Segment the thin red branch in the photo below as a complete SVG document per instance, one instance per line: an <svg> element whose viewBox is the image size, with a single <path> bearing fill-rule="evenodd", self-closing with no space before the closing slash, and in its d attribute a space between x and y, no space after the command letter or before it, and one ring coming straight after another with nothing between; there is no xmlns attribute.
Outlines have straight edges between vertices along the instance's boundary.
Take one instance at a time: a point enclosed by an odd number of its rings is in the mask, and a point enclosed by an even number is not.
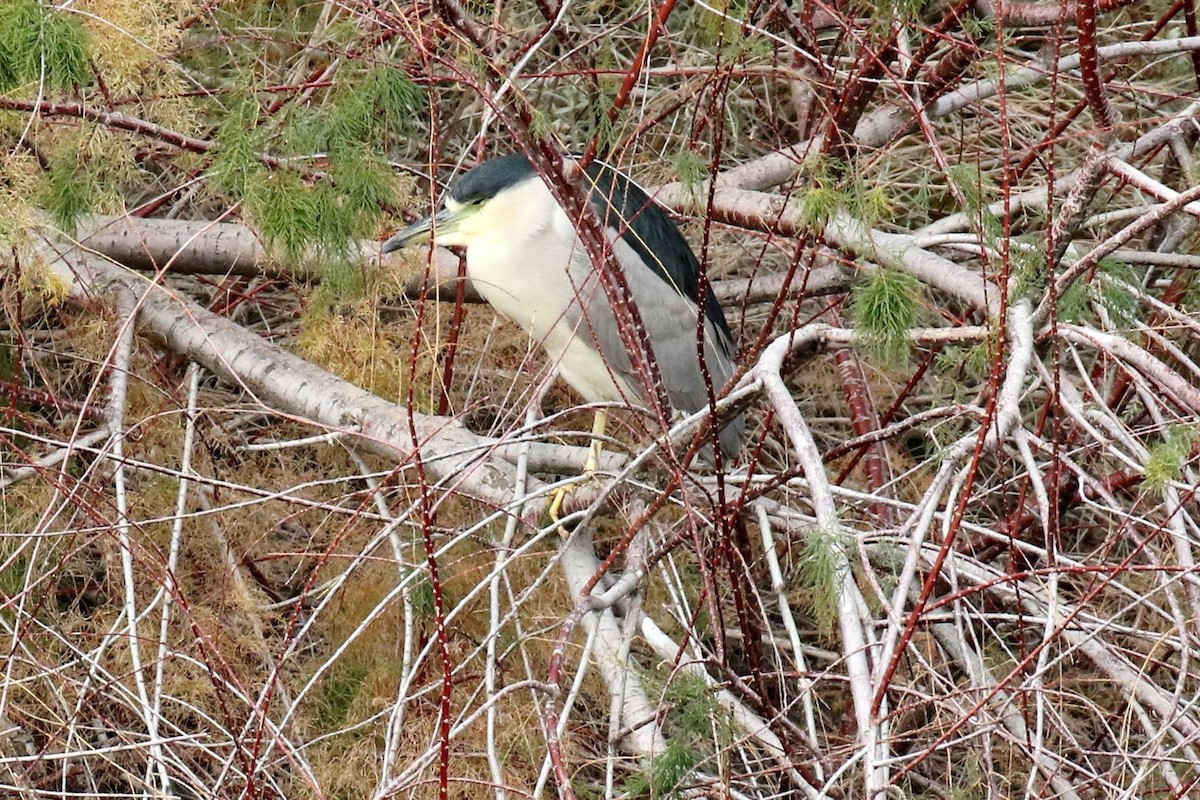
<svg viewBox="0 0 1200 800"><path fill-rule="evenodd" d="M678 0L664 0L658 14L652 18L650 29L644 37L636 57L626 73L625 78L606 114L609 122L615 122L626 104L641 74L650 53L662 32ZM597 133L589 143L579 163L584 170L596 156L599 144L599 133Z"/></svg>
<svg viewBox="0 0 1200 800"><path fill-rule="evenodd" d="M1096 30L1098 9L1097 0L1077 0L1075 8L1080 62L1079 68L1082 76L1087 100L1102 140L1117 123L1117 115L1108 101L1100 71Z"/></svg>
<svg viewBox="0 0 1200 800"><path fill-rule="evenodd" d="M156 139L195 153L207 153L213 149L214 143L210 140L195 138L154 123L118 112L106 111L76 102L63 102L47 100L35 101L4 97L0 97L0 110L6 110L38 114L42 116L60 116L86 119L103 125ZM271 159L271 166L278 165Z"/></svg>

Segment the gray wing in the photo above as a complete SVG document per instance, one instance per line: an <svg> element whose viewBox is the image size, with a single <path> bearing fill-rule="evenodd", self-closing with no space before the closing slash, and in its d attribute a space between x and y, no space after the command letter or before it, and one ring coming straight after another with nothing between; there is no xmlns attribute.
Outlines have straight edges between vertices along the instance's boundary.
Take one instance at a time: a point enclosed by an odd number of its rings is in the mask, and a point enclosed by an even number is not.
<svg viewBox="0 0 1200 800"><path fill-rule="evenodd" d="M697 349L697 306L652 271L641 266L632 249L619 238L613 243L617 260L623 265L638 264L624 271L642 320L668 397L673 406L687 413L699 411L708 405L708 392ZM640 392L641 383L607 297L596 276L592 274L587 282L585 319L579 321L578 334L589 338L615 375ZM731 342L706 318L704 356L714 392L719 392L735 371ZM744 419L739 415L723 424L720 434L721 453L732 459L739 451L744 433Z"/></svg>

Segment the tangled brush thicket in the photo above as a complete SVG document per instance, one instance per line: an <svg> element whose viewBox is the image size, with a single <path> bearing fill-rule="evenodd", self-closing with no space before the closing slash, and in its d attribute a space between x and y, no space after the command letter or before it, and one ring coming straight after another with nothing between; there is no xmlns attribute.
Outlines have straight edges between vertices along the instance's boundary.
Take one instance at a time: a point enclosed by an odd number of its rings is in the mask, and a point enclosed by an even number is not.
<svg viewBox="0 0 1200 800"><path fill-rule="evenodd" d="M0 793L31 797L611 797L1004 798L1191 797L1200 778L1198 512L1200 384L1196 238L1199 41L1190 5L1120 1L836 7L781 3L240 3L8 0L0 11L0 602ZM552 375L539 345L476 301L449 252L382 260L375 242L439 200L442 183L479 158L516 149L532 154L547 181L571 191L559 155L600 156L630 173L677 216L738 336L743 373L719 411L743 410L751 424L746 451L718 474L685 461L697 431L619 408L599 473L572 491L563 528L548 519L547 498L583 465L590 414Z"/></svg>

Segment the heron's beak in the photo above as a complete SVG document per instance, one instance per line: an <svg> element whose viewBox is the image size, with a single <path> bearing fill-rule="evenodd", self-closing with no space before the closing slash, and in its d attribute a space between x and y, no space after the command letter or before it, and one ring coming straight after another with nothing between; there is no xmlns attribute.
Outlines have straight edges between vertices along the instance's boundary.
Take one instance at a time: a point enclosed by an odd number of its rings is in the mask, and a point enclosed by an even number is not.
<svg viewBox="0 0 1200 800"><path fill-rule="evenodd" d="M443 208L434 215L423 219L407 227L394 235L384 242L382 246L382 253L387 254L398 250L410 244L427 242L436 230L439 234L453 232L457 219L454 213L447 208Z"/></svg>

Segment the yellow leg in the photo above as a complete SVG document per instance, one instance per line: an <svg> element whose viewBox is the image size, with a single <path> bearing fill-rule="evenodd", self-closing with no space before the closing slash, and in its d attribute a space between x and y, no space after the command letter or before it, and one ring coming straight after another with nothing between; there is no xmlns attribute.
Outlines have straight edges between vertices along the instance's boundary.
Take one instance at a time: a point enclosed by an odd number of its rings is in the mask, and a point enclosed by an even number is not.
<svg viewBox="0 0 1200 800"><path fill-rule="evenodd" d="M583 472L588 473L595 472L598 467L598 460L603 448L603 439L605 432L607 420L607 409L598 409L594 415L592 431L592 438L589 448L589 452Z"/></svg>
<svg viewBox="0 0 1200 800"><path fill-rule="evenodd" d="M593 421L592 436L582 478L586 478L597 469L599 458L603 448L603 437L605 432L607 420L607 412L604 408L595 412ZM576 486L572 484L557 490L549 507L549 513L552 520L557 523L560 519L560 513L566 497ZM569 534L563 527L559 526L560 535L565 537Z"/></svg>

